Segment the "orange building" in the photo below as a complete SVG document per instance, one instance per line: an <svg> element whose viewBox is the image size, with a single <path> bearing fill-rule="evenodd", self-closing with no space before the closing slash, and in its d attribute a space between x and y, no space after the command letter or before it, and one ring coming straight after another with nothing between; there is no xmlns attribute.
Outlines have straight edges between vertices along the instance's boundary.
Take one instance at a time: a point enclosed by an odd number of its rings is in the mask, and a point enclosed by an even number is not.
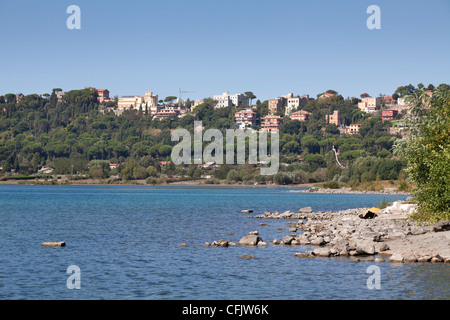
<svg viewBox="0 0 450 320"><path fill-rule="evenodd" d="M340 119L340 115L338 110L335 110L333 114L331 115L326 115L326 123L329 124L335 124L336 126L340 126L341 122Z"/></svg>
<svg viewBox="0 0 450 320"><path fill-rule="evenodd" d="M283 123L283 118L279 116L272 115L268 115L262 118L261 119L261 127L263 131L277 131L279 130L279 126Z"/></svg>
<svg viewBox="0 0 450 320"><path fill-rule="evenodd" d="M236 113L235 116L236 123L238 124L240 129L244 129L246 127L251 127L256 125L257 120L256 116L256 112L251 109L246 109Z"/></svg>
<svg viewBox="0 0 450 320"><path fill-rule="evenodd" d="M275 98L277 99L272 99L268 100L268 106L269 114L274 115L274 114L282 109L284 104L285 100L284 98Z"/></svg>
<svg viewBox="0 0 450 320"><path fill-rule="evenodd" d="M307 121L311 115L312 113L302 110L300 111L294 112L290 114L290 118L292 121L297 120L303 122Z"/></svg>
<svg viewBox="0 0 450 320"><path fill-rule="evenodd" d="M397 110L389 109L387 110L383 110L382 113L382 122L383 122L387 121L392 120L397 116L398 112Z"/></svg>

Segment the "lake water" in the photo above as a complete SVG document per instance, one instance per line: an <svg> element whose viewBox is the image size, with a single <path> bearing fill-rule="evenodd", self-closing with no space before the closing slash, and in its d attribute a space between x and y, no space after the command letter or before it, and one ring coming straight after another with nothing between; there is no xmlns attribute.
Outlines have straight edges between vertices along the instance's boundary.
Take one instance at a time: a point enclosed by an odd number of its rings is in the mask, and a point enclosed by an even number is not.
<svg viewBox="0 0 450 320"><path fill-rule="evenodd" d="M287 227L287 220L250 219L240 210L253 209L255 215L270 211L298 211L300 207L312 206L314 211L336 210L374 206L384 199L393 200L406 198L402 196L288 193L286 188L169 187L89 186L17 186L1 185L0 193L0 299L127 299L168 300L285 300L326 299L450 299L450 268L443 264L403 264L375 263L371 261L351 262L346 258L297 258L293 254L312 249L308 247L269 246L256 248L240 247L218 248L196 246L221 239L237 242L250 231L258 230L262 239L267 242L281 238L289 232L278 227ZM68 266L77 265L81 272L80 290L71 290L67 288ZM369 290L366 283L371 274L366 271L372 265L379 266L381 273L381 290ZM63 248L45 248L40 245L47 241L65 241L68 245ZM246 260L238 257L244 254L255 255L254 259ZM189 247L177 247L184 242ZM269 225L260 226L263 221Z"/></svg>

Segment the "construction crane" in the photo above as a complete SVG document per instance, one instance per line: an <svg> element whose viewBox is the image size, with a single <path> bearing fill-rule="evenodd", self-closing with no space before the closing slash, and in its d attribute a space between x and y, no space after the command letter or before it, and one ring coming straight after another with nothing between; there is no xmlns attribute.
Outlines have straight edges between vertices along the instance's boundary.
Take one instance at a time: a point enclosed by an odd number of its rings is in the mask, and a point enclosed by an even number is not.
<svg viewBox="0 0 450 320"><path fill-rule="evenodd" d="M179 92L179 97L178 101L179 107L181 107L182 99L182 95L185 93L194 93L191 91L183 91L180 87Z"/></svg>

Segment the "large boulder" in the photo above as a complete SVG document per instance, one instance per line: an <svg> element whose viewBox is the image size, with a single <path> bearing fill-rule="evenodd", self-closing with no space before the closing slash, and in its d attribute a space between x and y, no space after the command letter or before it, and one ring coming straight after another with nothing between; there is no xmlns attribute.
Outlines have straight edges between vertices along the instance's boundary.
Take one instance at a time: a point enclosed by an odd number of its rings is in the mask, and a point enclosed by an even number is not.
<svg viewBox="0 0 450 320"><path fill-rule="evenodd" d="M285 245L290 245L291 243L295 238L295 237L291 235L288 235L284 237L283 236L282 240Z"/></svg>
<svg viewBox="0 0 450 320"><path fill-rule="evenodd" d="M263 240L258 236L256 235L247 235L240 239L241 240L237 243L240 245L249 246L254 246L258 245L259 242Z"/></svg>
<svg viewBox="0 0 450 320"><path fill-rule="evenodd" d="M390 257L388 261L392 263L402 263L404 262L404 258L401 254L397 253L394 254Z"/></svg>
<svg viewBox="0 0 450 320"><path fill-rule="evenodd" d="M355 246L355 250L358 255L374 255L375 253L375 249L374 242L366 240L358 240L360 241L356 241L354 245Z"/></svg>
<svg viewBox="0 0 450 320"><path fill-rule="evenodd" d="M331 252L329 248L315 248L313 252L315 256L325 257L329 257L331 254Z"/></svg>
<svg viewBox="0 0 450 320"><path fill-rule="evenodd" d="M320 245L325 245L325 242L323 237L320 236L315 239L311 241L312 246L313 245L317 245L322 246Z"/></svg>
<svg viewBox="0 0 450 320"><path fill-rule="evenodd" d="M433 227L433 232L439 232L443 231L450 230L450 221L448 220L442 219L431 227Z"/></svg>

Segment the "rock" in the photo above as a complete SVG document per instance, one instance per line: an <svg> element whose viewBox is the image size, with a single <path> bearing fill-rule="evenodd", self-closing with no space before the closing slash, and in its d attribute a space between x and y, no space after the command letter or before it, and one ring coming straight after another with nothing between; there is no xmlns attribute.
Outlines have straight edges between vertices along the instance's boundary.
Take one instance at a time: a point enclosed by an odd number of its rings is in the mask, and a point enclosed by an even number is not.
<svg viewBox="0 0 450 320"><path fill-rule="evenodd" d="M247 254L243 254L245 255L241 255L240 258L245 259L251 259L256 257L254 256L249 255Z"/></svg>
<svg viewBox="0 0 450 320"><path fill-rule="evenodd" d="M331 254L330 249L328 248L315 248L313 252L315 256L325 257L329 257Z"/></svg>
<svg viewBox="0 0 450 320"><path fill-rule="evenodd" d="M412 235L420 235L426 233L426 230L424 228L417 226L413 226L410 231Z"/></svg>
<svg viewBox="0 0 450 320"><path fill-rule="evenodd" d="M265 243L267 242L259 241L257 245L258 246L266 246L269 244Z"/></svg>
<svg viewBox="0 0 450 320"><path fill-rule="evenodd" d="M296 232L299 230L296 228L291 228L287 231L292 232Z"/></svg>
<svg viewBox="0 0 450 320"><path fill-rule="evenodd" d="M315 239L311 241L311 245L324 245L325 243L324 238L319 236L320 237L318 237Z"/></svg>
<svg viewBox="0 0 450 320"><path fill-rule="evenodd" d="M305 253L295 253L294 256L304 258L302 257L307 257L309 256Z"/></svg>
<svg viewBox="0 0 450 320"><path fill-rule="evenodd" d="M404 256L404 261L407 262L417 262L418 260L415 254L408 254Z"/></svg>
<svg viewBox="0 0 450 320"><path fill-rule="evenodd" d="M276 239L275 238L272 242L272 244L277 245L279 244L279 241Z"/></svg>
<svg viewBox="0 0 450 320"><path fill-rule="evenodd" d="M46 242L42 243L42 246L45 247L65 247L66 245L66 243L64 242Z"/></svg>
<svg viewBox="0 0 450 320"><path fill-rule="evenodd" d="M217 244L219 247L228 247L229 245L228 241L226 240L221 239L221 240L218 241Z"/></svg>
<svg viewBox="0 0 450 320"><path fill-rule="evenodd" d="M382 258L377 258L373 261L377 263L385 262L386 261Z"/></svg>
<svg viewBox="0 0 450 320"><path fill-rule="evenodd" d="M311 213L313 212L311 207L304 207L306 208L301 208L299 211L299 213Z"/></svg>
<svg viewBox="0 0 450 320"><path fill-rule="evenodd" d="M396 253L394 254L390 257L389 262L394 263L403 263L404 261L404 257L400 254Z"/></svg>
<svg viewBox="0 0 450 320"><path fill-rule="evenodd" d="M358 255L374 255L375 253L375 247L373 242L372 241L362 240L361 241L357 241L355 244L355 251L356 251Z"/></svg>
<svg viewBox="0 0 450 320"><path fill-rule="evenodd" d="M300 241L294 239L293 241L292 239L291 245L300 245Z"/></svg>
<svg viewBox="0 0 450 320"><path fill-rule="evenodd" d="M249 232L249 235L259 235L259 232L257 231L253 231Z"/></svg>
<svg viewBox="0 0 450 320"><path fill-rule="evenodd" d="M375 242L380 242L381 240L381 233L377 232L363 232L361 235L361 236L363 239Z"/></svg>
<svg viewBox="0 0 450 320"><path fill-rule="evenodd" d="M384 243L380 245L377 250L378 252L382 252L386 251L390 249L388 245Z"/></svg>
<svg viewBox="0 0 450 320"><path fill-rule="evenodd" d="M229 246L236 246L238 245L234 242L229 242Z"/></svg>
<svg viewBox="0 0 450 320"><path fill-rule="evenodd" d="M430 261L430 262L435 263L444 262L444 259L439 255L437 255L433 257L432 258Z"/></svg>
<svg viewBox="0 0 450 320"><path fill-rule="evenodd" d="M211 246L210 245L210 243L206 242L205 241L205 245L204 243L205 247Z"/></svg>
<svg viewBox="0 0 450 320"><path fill-rule="evenodd" d="M423 256L418 258L418 262L428 262L433 258L430 256Z"/></svg>
<svg viewBox="0 0 450 320"><path fill-rule="evenodd" d="M241 213L253 213L253 210L252 209L248 209L246 210L242 210Z"/></svg>
<svg viewBox="0 0 450 320"><path fill-rule="evenodd" d="M439 232L443 231L450 230L450 221L448 220L442 219L431 227L433 227L433 232Z"/></svg>
<svg viewBox="0 0 450 320"><path fill-rule="evenodd" d="M349 242L345 240L341 240L337 242L333 246L335 250L339 252L348 251L349 247Z"/></svg>
<svg viewBox="0 0 450 320"><path fill-rule="evenodd" d="M188 245L184 243L180 244L179 243L178 247L187 247Z"/></svg>
<svg viewBox="0 0 450 320"><path fill-rule="evenodd" d="M288 235L282 238L282 242L286 245L290 245L291 243L295 238L295 237L291 235Z"/></svg>
<svg viewBox="0 0 450 320"><path fill-rule="evenodd" d="M262 240L259 236L255 235L248 235L241 238L241 239L238 243L239 245L250 246L255 246Z"/></svg>

